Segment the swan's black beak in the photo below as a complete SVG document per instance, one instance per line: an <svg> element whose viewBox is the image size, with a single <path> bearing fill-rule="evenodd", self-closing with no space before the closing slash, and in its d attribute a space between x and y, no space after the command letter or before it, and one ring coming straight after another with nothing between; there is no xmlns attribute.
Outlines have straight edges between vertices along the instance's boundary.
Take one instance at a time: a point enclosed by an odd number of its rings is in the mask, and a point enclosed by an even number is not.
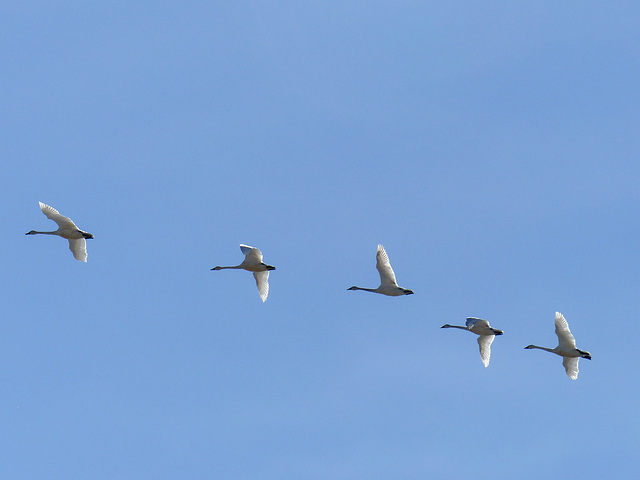
<svg viewBox="0 0 640 480"><path fill-rule="evenodd" d="M496 335L503 335L503 331L499 330L495 330L494 333Z"/></svg>
<svg viewBox="0 0 640 480"><path fill-rule="evenodd" d="M266 265L266 269L269 271L277 269L276 268L272 266L268 265Z"/></svg>
<svg viewBox="0 0 640 480"><path fill-rule="evenodd" d="M83 232L83 237L86 239L94 239L94 236L93 235L89 233Z"/></svg>
<svg viewBox="0 0 640 480"><path fill-rule="evenodd" d="M406 289L404 292L405 296L406 295L414 294L415 293L411 290Z"/></svg>

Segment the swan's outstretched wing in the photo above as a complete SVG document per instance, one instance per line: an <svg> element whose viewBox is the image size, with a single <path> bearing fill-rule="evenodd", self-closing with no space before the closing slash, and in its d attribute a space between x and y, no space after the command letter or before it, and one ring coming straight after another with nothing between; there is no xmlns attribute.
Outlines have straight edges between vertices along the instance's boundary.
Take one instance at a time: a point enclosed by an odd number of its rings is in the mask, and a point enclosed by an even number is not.
<svg viewBox="0 0 640 480"><path fill-rule="evenodd" d="M563 357L563 364L565 368L567 374L572 380L576 380L578 376L579 368L578 370L579 357Z"/></svg>
<svg viewBox="0 0 640 480"><path fill-rule="evenodd" d="M84 238L78 239L69 239L69 248L72 252L75 259L81 261L86 262L87 260L86 242Z"/></svg>
<svg viewBox="0 0 640 480"><path fill-rule="evenodd" d="M465 322L467 327L470 329L479 322L485 322L488 326L488 322L485 320L480 319L475 317L468 317Z"/></svg>
<svg viewBox="0 0 640 480"><path fill-rule="evenodd" d="M71 219L60 214L56 209L41 202L39 202L39 206L46 217L52 220L57 223L59 227L64 228L70 228L77 229L77 227Z"/></svg>
<svg viewBox="0 0 640 480"><path fill-rule="evenodd" d="M563 350L570 350L576 348L576 344L574 336L571 333L567 322L561 313L556 312L555 323L555 331L559 341L559 347Z"/></svg>
<svg viewBox="0 0 640 480"><path fill-rule="evenodd" d="M249 246L241 244L240 246L242 253L246 256L245 261L249 263L261 263L263 259L263 255L259 249Z"/></svg>
<svg viewBox="0 0 640 480"><path fill-rule="evenodd" d="M485 367L488 367L489 364L491 351L490 348L495 338L495 335L480 335L477 340L479 345L480 354L482 359L482 361Z"/></svg>
<svg viewBox="0 0 640 480"><path fill-rule="evenodd" d="M254 272L253 275L256 281L257 287L259 291L260 297L264 303L267 298L269 291L268 276L269 278L269 271L263 271L261 272Z"/></svg>
<svg viewBox="0 0 640 480"><path fill-rule="evenodd" d="M490 326L488 321L486 320L474 317L468 317L466 320L466 326L471 330L476 329L483 329L487 328L487 330Z"/></svg>
<svg viewBox="0 0 640 480"><path fill-rule="evenodd" d="M381 285L397 286L396 278L388 257L384 248L382 245L378 245L377 252L377 260L376 267L380 275L381 281Z"/></svg>
<svg viewBox="0 0 640 480"><path fill-rule="evenodd" d="M489 322L486 320L473 317L468 317L466 321L466 325L469 330L479 335L494 335L497 330L491 328Z"/></svg>

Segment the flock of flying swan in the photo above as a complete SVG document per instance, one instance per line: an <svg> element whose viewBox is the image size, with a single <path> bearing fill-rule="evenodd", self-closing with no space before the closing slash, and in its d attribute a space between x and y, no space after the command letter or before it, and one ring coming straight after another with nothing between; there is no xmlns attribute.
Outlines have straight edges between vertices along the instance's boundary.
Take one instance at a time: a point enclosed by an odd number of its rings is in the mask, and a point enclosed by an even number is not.
<svg viewBox="0 0 640 480"><path fill-rule="evenodd" d="M524 349L538 349L553 353L563 357L563 365L567 374L571 379L576 380L578 376L578 363L580 358L591 359L591 354L587 351L576 348L575 338L571 333L567 322L561 313L556 312L555 323L555 331L558 338L558 346L550 348L533 345L528 345ZM75 259L83 262L87 261L86 239L94 239L93 235L79 229L71 219L62 215L54 208L39 201L39 206L46 217L56 222L59 228L55 231L43 232L32 230L25 235L33 235L40 234L61 236L69 241L69 248L73 254ZM210 270L237 269L243 269L253 273L261 300L265 302L269 292L269 271L276 270L274 266L268 265L263 262L263 255L259 249L241 243L240 248L245 257L240 265L232 266L216 266ZM376 256L376 267L380 276L380 285L375 289L352 286L346 290L359 290L391 296L398 296L414 294L412 290L398 286L394 271L391 266L387 253L382 245L378 245ZM440 328L455 328L468 331L478 335L478 341L481 358L484 366L488 367L490 359L491 347L496 335L502 335L504 331L491 327L487 320L473 317L467 317L465 326L445 324Z"/></svg>

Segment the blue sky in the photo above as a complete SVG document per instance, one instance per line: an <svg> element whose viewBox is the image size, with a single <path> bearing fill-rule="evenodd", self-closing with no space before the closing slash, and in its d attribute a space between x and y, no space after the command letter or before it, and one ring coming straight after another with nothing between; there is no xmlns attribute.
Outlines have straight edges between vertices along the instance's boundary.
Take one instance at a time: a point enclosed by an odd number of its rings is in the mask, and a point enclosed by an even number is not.
<svg viewBox="0 0 640 480"><path fill-rule="evenodd" d="M26 2L4 3L0 8L0 108L1 196L5 214L0 337L1 479L364 479L606 477L630 478L640 469L635 342L638 337L639 143L640 7L632 2L274 2ZM580 347L593 353L593 361L581 361L578 381L568 379L558 356L523 349L528 343L555 347L554 312L563 312ZM63 239L23 234L55 227L38 209L38 200L53 206L92 234L87 264L74 260ZM240 242L261 248L266 262L275 266L268 301L263 304L249 272L208 270L241 262ZM506 333L494 341L490 368L483 368L473 335L439 328L443 323L462 324L468 315L485 318ZM377 287L376 244L385 245L400 284L416 294L397 298L345 290L352 285Z"/></svg>

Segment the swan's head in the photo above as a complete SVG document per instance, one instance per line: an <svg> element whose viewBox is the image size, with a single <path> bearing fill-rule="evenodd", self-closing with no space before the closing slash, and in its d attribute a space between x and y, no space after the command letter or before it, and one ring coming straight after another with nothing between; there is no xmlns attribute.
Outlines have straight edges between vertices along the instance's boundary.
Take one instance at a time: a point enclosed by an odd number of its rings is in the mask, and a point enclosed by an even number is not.
<svg viewBox="0 0 640 480"><path fill-rule="evenodd" d="M451 326L450 324L446 324L440 327L441 328L450 328Z"/></svg>
<svg viewBox="0 0 640 480"><path fill-rule="evenodd" d="M32 230L28 232L24 235L33 235L37 233L35 230Z"/></svg>
<svg viewBox="0 0 640 480"><path fill-rule="evenodd" d="M93 235L87 232L82 232L83 237L86 239L93 239L94 237Z"/></svg>
<svg viewBox="0 0 640 480"><path fill-rule="evenodd" d="M523 348L526 349L532 349L536 347L533 345L529 345Z"/></svg>
<svg viewBox="0 0 640 480"><path fill-rule="evenodd" d="M274 266L263 264L265 267L267 271L275 270L276 268Z"/></svg>
<svg viewBox="0 0 640 480"><path fill-rule="evenodd" d="M403 289L403 294L406 295L414 294L414 292L412 290L408 289Z"/></svg>
<svg viewBox="0 0 640 480"><path fill-rule="evenodd" d="M496 335L503 335L503 331L498 329L492 329L492 330L495 336Z"/></svg>
<svg viewBox="0 0 640 480"><path fill-rule="evenodd" d="M353 286L347 289L348 290L358 290L359 288L355 286Z"/></svg>
<svg viewBox="0 0 640 480"><path fill-rule="evenodd" d="M213 270L219 270L223 269L219 266L217 266L213 268L210 269Z"/></svg>
<svg viewBox="0 0 640 480"><path fill-rule="evenodd" d="M591 355L588 351L584 351L577 349L580 354L581 358L583 358L591 360Z"/></svg>

